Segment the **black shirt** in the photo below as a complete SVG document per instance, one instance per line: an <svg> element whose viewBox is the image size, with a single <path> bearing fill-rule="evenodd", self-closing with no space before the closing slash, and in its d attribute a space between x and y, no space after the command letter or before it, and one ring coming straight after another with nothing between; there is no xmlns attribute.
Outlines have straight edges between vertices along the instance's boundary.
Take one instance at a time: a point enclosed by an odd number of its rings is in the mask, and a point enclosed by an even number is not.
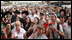
<svg viewBox="0 0 72 40"><path fill-rule="evenodd" d="M26 18L21 18L20 21L23 25L23 28L26 22Z"/></svg>
<svg viewBox="0 0 72 40"><path fill-rule="evenodd" d="M16 21L16 17L18 16L12 15L11 22L15 22Z"/></svg>

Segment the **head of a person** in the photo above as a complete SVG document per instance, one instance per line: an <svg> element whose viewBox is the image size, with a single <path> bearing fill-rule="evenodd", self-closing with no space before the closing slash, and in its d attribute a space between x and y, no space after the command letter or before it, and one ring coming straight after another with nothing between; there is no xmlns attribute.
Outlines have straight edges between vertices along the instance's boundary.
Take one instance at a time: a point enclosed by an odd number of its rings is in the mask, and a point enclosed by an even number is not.
<svg viewBox="0 0 72 40"><path fill-rule="evenodd" d="M8 16L10 16L9 12L7 15Z"/></svg>
<svg viewBox="0 0 72 40"><path fill-rule="evenodd" d="M49 15L45 15L45 18L46 22L49 21Z"/></svg>
<svg viewBox="0 0 72 40"><path fill-rule="evenodd" d="M8 21L7 17L6 19L5 17L3 23L7 23Z"/></svg>
<svg viewBox="0 0 72 40"><path fill-rule="evenodd" d="M16 17L17 16L18 16L20 12L17 10L14 12Z"/></svg>
<svg viewBox="0 0 72 40"><path fill-rule="evenodd" d="M22 13L22 17L26 17L26 16L25 12L23 15Z"/></svg>
<svg viewBox="0 0 72 40"><path fill-rule="evenodd" d="M53 7L54 13L56 10L56 6Z"/></svg>
<svg viewBox="0 0 72 40"><path fill-rule="evenodd" d="M65 16L60 16L59 19L60 17L60 22L63 23L65 22Z"/></svg>
<svg viewBox="0 0 72 40"><path fill-rule="evenodd" d="M43 13L40 13L40 18L43 19L44 15Z"/></svg>
<svg viewBox="0 0 72 40"><path fill-rule="evenodd" d="M55 15L51 15L51 20L52 22L56 21L56 16Z"/></svg>
<svg viewBox="0 0 72 40"><path fill-rule="evenodd" d="M6 24L6 29L9 30L10 30L11 24L9 23Z"/></svg>
<svg viewBox="0 0 72 40"><path fill-rule="evenodd" d="M34 18L34 23L37 24L39 24L39 18L37 17Z"/></svg>
<svg viewBox="0 0 72 40"><path fill-rule="evenodd" d="M15 9L11 8L10 12L14 12L14 10Z"/></svg>
<svg viewBox="0 0 72 40"><path fill-rule="evenodd" d="M60 14L63 15L64 15L64 11L61 11Z"/></svg>
<svg viewBox="0 0 72 40"><path fill-rule="evenodd" d="M43 13L46 13L46 9L45 10L44 8Z"/></svg>
<svg viewBox="0 0 72 40"><path fill-rule="evenodd" d="M26 23L31 23L31 21L30 17L27 17L26 19Z"/></svg>
<svg viewBox="0 0 72 40"><path fill-rule="evenodd" d="M28 15L28 11L23 11L22 13L22 17L26 17Z"/></svg>
<svg viewBox="0 0 72 40"><path fill-rule="evenodd" d="M35 10L33 8L32 13L33 16L35 14Z"/></svg>
<svg viewBox="0 0 72 40"><path fill-rule="evenodd" d="M18 13L13 14L16 16L18 16Z"/></svg>
<svg viewBox="0 0 72 40"><path fill-rule="evenodd" d="M46 7L46 10L49 10L49 7Z"/></svg>
<svg viewBox="0 0 72 40"><path fill-rule="evenodd" d="M66 10L67 14L70 14L70 9L68 9Z"/></svg>
<svg viewBox="0 0 72 40"><path fill-rule="evenodd" d="M10 16L11 12L9 11L6 12L7 16Z"/></svg>
<svg viewBox="0 0 72 40"><path fill-rule="evenodd" d="M16 21L15 24L16 30L19 30L21 26L21 25L20 21Z"/></svg>
<svg viewBox="0 0 72 40"><path fill-rule="evenodd" d="M20 21L20 17L17 16L16 19L16 21Z"/></svg>
<svg viewBox="0 0 72 40"><path fill-rule="evenodd" d="M53 12L52 8L50 11L50 14L54 13Z"/></svg>
<svg viewBox="0 0 72 40"><path fill-rule="evenodd" d="M71 23L71 16L69 16L68 19L68 25L72 24Z"/></svg>

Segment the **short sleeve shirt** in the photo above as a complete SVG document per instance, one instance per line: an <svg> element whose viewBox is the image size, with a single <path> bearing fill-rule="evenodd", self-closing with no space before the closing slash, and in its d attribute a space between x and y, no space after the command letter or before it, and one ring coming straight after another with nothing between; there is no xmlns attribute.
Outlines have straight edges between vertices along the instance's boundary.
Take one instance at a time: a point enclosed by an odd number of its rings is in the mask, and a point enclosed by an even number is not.
<svg viewBox="0 0 72 40"><path fill-rule="evenodd" d="M11 32L14 34L15 37L18 36L18 39L24 39L24 37L23 37L26 32L23 28L20 28L20 31L18 35L15 27L14 30L13 28Z"/></svg>

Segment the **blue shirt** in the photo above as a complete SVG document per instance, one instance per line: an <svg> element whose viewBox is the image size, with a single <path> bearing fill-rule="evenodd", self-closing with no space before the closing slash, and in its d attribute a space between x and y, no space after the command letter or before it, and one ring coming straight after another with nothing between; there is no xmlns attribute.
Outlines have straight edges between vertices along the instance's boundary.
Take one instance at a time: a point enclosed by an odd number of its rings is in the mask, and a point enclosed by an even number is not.
<svg viewBox="0 0 72 40"><path fill-rule="evenodd" d="M36 35L35 39L48 39L44 33L41 38L38 37L38 35Z"/></svg>

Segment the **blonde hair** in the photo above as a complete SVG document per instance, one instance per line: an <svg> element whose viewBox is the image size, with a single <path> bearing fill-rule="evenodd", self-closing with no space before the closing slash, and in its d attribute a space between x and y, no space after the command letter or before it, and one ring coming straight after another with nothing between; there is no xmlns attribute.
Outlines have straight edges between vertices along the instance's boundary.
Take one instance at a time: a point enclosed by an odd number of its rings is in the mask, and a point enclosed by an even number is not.
<svg viewBox="0 0 72 40"><path fill-rule="evenodd" d="M16 21L15 24L21 24L20 21Z"/></svg>

